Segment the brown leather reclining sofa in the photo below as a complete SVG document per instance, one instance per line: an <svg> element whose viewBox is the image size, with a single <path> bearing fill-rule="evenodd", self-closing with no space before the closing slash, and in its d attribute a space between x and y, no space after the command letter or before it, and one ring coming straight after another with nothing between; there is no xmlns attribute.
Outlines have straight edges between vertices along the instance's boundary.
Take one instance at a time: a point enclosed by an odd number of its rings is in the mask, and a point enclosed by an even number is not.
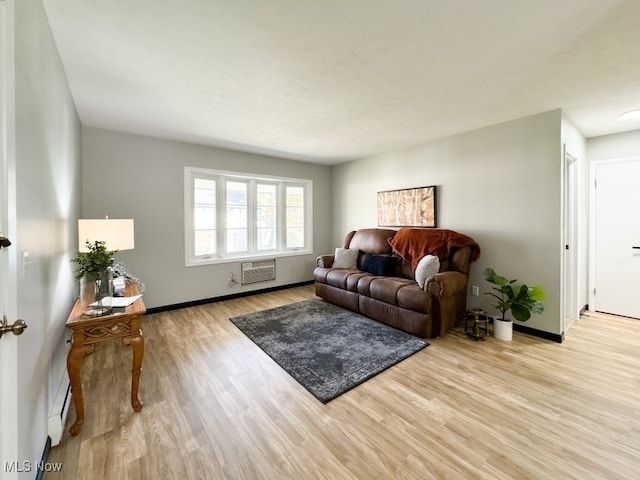
<svg viewBox="0 0 640 480"><path fill-rule="evenodd" d="M436 337L444 334L461 320L465 314L468 277L471 262L478 258L480 251L478 244L469 237L449 230L435 229L406 229L394 230L374 228L353 231L346 235L343 248L358 250L356 265L351 268L333 268L335 255L323 255L318 257L314 275L316 294L327 301L420 337ZM422 289L414 277L418 260L427 253L433 254L439 258L440 264L439 272L427 277ZM363 264L374 257L385 262L384 274L363 270Z"/></svg>

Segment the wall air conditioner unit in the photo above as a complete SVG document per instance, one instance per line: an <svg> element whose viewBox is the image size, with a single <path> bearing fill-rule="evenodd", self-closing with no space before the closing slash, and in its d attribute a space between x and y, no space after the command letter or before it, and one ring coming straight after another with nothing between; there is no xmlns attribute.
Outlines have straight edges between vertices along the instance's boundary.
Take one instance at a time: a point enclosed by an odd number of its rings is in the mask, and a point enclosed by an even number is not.
<svg viewBox="0 0 640 480"><path fill-rule="evenodd" d="M265 260L250 262L243 262L241 265L241 282L243 285L250 284L272 280L275 280L275 259L268 259L270 260Z"/></svg>

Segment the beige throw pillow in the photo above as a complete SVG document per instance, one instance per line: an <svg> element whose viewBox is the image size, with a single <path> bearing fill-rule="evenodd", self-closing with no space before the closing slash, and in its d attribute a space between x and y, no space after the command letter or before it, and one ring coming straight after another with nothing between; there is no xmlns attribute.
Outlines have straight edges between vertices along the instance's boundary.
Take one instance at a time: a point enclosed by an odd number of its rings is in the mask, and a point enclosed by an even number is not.
<svg viewBox="0 0 640 480"><path fill-rule="evenodd" d="M433 255L425 255L419 262L416 268L415 274L415 278L421 288L424 289L425 283L427 278L432 275L439 272L440 266L440 262L438 257Z"/></svg>
<svg viewBox="0 0 640 480"><path fill-rule="evenodd" d="M354 249L336 248L334 257L333 268L340 268L355 269L357 264L357 259L359 251L358 249Z"/></svg>

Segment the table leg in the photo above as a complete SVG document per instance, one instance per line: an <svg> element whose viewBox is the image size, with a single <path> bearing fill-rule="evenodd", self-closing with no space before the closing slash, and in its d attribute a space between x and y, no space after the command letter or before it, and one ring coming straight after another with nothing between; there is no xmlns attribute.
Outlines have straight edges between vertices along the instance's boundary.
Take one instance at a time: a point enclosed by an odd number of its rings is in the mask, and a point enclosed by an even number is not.
<svg viewBox="0 0 640 480"><path fill-rule="evenodd" d="M123 344L131 346L133 360L132 373L131 402L133 409L137 412L141 411L144 404L139 400L138 395L139 380L142 368L141 369L144 352L144 339L140 331L138 334L123 338Z"/></svg>
<svg viewBox="0 0 640 480"><path fill-rule="evenodd" d="M67 359L67 366L68 374L71 386L71 391L76 412L76 419L70 430L71 435L77 435L80 431L81 427L84 422L84 412L82 382L82 374L81 369L84 356L94 351L94 345L73 345L70 350Z"/></svg>

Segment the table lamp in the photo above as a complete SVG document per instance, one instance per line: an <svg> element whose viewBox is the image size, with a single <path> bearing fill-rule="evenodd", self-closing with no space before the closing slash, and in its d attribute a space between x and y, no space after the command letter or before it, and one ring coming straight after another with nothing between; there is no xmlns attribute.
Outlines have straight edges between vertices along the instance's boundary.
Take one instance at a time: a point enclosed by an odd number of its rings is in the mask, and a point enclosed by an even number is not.
<svg viewBox="0 0 640 480"><path fill-rule="evenodd" d="M134 219L111 219L107 216L103 219L78 219L78 228L79 252L84 253L89 251L86 244L87 239L91 243L98 241L102 241L106 242L105 248L110 251L118 251L134 249Z"/></svg>

